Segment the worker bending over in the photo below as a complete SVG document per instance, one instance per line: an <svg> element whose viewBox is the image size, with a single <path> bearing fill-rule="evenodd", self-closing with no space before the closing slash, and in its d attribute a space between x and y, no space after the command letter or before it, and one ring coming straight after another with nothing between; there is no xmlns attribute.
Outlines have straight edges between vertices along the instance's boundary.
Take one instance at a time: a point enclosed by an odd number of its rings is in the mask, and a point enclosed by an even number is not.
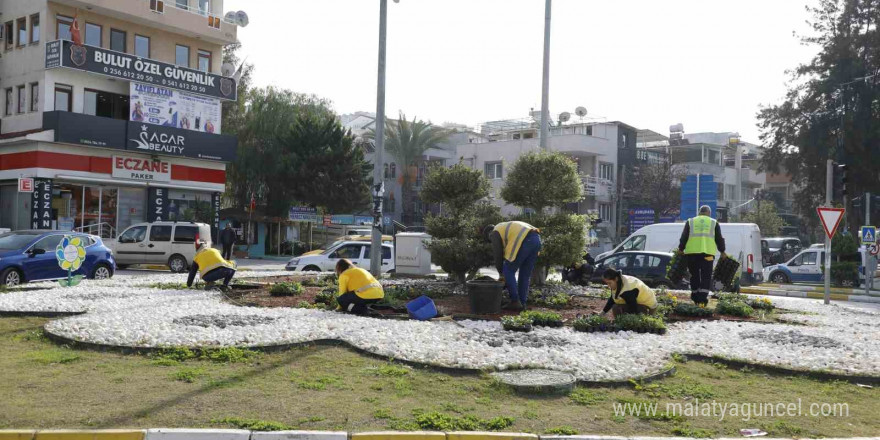
<svg viewBox="0 0 880 440"><path fill-rule="evenodd" d="M518 221L512 221L486 226L483 230L483 234L486 240L492 244L495 266L502 280L506 281L511 301L504 309L516 311L523 310L527 302L530 279L542 246L539 229L527 223Z"/></svg>
<svg viewBox="0 0 880 440"><path fill-rule="evenodd" d="M608 311L612 311L614 317L624 314L652 314L658 305L654 291L639 279L635 277L621 274L619 271L609 268L603 273L603 280L612 292L602 312L603 315L608 313Z"/></svg>
<svg viewBox="0 0 880 440"><path fill-rule="evenodd" d="M225 260L219 251L208 246L206 242L202 240L198 240L195 245L197 250L196 254L191 265L187 282L187 287L191 287L196 273L199 272L202 280L206 282L205 291L214 287L216 281L223 279L222 290L227 289L236 271L236 267L235 263Z"/></svg>
<svg viewBox="0 0 880 440"><path fill-rule="evenodd" d="M708 302L708 298L712 291L712 284L713 266L716 253L721 252L721 258L727 258L725 251L725 242L721 234L721 229L719 223L711 217L711 207L704 205L700 207L699 214L687 221L680 239L679 250L684 252L686 256L688 267L691 277L690 281L691 297L695 304L705 306Z"/></svg>
<svg viewBox="0 0 880 440"><path fill-rule="evenodd" d="M367 270L356 267L349 259L340 259L335 266L335 271L338 277L338 283L339 289L337 299L340 310L351 313L362 315L368 312L368 305L379 301L384 298L384 291L380 283Z"/></svg>

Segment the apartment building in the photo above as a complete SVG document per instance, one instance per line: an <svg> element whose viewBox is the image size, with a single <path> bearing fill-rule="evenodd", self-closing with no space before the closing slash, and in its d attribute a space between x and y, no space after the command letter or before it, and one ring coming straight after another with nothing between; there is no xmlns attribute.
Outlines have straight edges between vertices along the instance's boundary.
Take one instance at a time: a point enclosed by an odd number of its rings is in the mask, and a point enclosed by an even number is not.
<svg viewBox="0 0 880 440"><path fill-rule="evenodd" d="M0 100L3 106L0 116L0 228L82 230L110 238L134 223L159 220L197 220L218 223L219 197L225 186L226 165L235 158L237 139L222 133L221 102L236 99L236 79L221 74L222 46L236 41L237 23L224 17L223 0L4 0L0 5L3 39L0 49ZM18 184L21 179L34 183L32 193ZM82 45L74 42L77 28Z"/></svg>

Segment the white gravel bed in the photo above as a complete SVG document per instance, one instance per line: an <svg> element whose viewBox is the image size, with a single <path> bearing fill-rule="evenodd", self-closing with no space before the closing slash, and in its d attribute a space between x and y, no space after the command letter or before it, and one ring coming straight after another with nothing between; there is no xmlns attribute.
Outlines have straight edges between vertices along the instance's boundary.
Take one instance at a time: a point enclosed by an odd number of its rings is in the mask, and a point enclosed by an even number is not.
<svg viewBox="0 0 880 440"><path fill-rule="evenodd" d="M671 325L666 335L620 333L579 333L567 328L559 329L537 328L530 333L504 332L498 322L466 321L459 323L380 320L309 309L240 307L222 302L218 293L187 290L162 290L137 286L154 283L186 281L184 273L119 278L103 281L87 281L76 287L0 294L0 311L83 311L87 314L55 320L44 326L48 332L71 339L103 345L149 347L172 346L263 346L291 344L327 339L341 340L353 346L381 356L452 368L506 370L516 368L543 368L570 372L581 381L619 381L661 372L673 353L715 356L787 368L858 375L880 376L880 314L839 305L825 306L816 302L774 297L777 306L806 313L786 316L808 325L765 324L725 321L680 322ZM251 271L246 277L259 277L290 273Z"/></svg>

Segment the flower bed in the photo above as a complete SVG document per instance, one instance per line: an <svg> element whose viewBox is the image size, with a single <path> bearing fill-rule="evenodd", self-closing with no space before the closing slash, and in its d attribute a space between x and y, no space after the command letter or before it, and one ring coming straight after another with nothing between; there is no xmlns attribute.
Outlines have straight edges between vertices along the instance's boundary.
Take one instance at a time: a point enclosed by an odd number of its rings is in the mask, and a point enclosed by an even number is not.
<svg viewBox="0 0 880 440"><path fill-rule="evenodd" d="M538 326L558 328L563 326L562 318L560 314L553 312L531 311L526 311L519 314L524 317L530 320L533 325Z"/></svg>
<svg viewBox="0 0 880 440"><path fill-rule="evenodd" d="M532 329L532 320L526 316L519 315L517 316L508 316L502 317L501 322L504 329L508 331L525 332L530 332Z"/></svg>

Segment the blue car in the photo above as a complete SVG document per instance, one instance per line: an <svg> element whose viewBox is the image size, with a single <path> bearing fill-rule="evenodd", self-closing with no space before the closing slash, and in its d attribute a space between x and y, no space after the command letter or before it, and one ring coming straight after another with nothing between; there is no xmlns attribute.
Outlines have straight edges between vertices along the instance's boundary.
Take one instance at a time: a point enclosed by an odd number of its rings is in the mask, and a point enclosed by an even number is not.
<svg viewBox="0 0 880 440"><path fill-rule="evenodd" d="M80 268L72 273L95 279L104 279L112 277L116 269L116 264L110 249L105 246L99 237L86 234L67 231L23 230L0 234L0 285L16 285L27 282L67 278L67 271L59 267L55 249L65 236L79 237L85 245L86 256Z"/></svg>

